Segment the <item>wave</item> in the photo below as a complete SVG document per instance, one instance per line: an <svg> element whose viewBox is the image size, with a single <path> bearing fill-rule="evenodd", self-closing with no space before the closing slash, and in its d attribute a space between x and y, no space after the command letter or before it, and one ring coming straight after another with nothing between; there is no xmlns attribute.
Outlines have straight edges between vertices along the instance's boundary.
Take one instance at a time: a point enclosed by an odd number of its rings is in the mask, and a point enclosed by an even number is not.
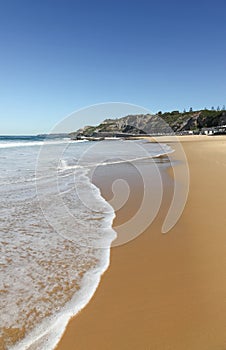
<svg viewBox="0 0 226 350"><path fill-rule="evenodd" d="M26 337L14 345L9 348L12 350L35 350L46 349L53 350L61 338L70 319L82 310L89 302L98 287L102 275L108 268L110 261L110 249L112 241L117 237L116 232L112 229L112 224L115 217L115 212L108 202L102 197L99 188L89 181L88 172L93 166L105 166L148 159L149 160L157 158L173 152L171 148L165 145L154 151L148 156L139 157L133 154L127 159L115 159L115 149L112 149L112 160L99 162L98 158L84 164L79 164L79 158L82 148L88 146L84 145L78 146L78 151L75 146L60 162L57 167L59 178L59 191L57 194L63 197L72 213L76 211L78 218L78 224L85 222L80 232L72 233L71 238L67 233L62 235L60 243L64 239L68 241L77 244L83 243L84 236L94 241L100 242L104 242L105 249L98 250L94 244L92 247L97 257L97 263L86 269L79 284L79 289L73 291L73 295L63 305L59 304L59 310L57 313L53 308L54 315L45 317L36 322L34 327L28 329ZM22 217L17 217L16 223L20 224L18 219L28 219L28 228L29 240L32 239L31 230L34 224L37 228L38 234L41 244L44 244L46 238L50 242L50 246L54 241L53 251L59 240L51 241L51 232L48 232L45 225L40 224L40 214L32 204L27 203L27 198L31 198L30 189L33 185L34 180L41 181L46 195L52 204L56 198L56 194L51 186L51 171L41 173L39 177L27 175L24 179L18 179L17 175L12 178L14 182L12 185L20 187L9 187L9 195L5 196L7 201L12 196L12 203L18 202L16 206L19 213L21 197L25 204L21 205L21 213ZM71 193L75 187L72 183L72 179L81 185L81 190L91 197L89 197L91 208L104 208L98 211L98 216L95 216L95 211L91 212L87 211L84 215L84 209L80 209ZM69 143L74 144L90 141L81 141L56 140L44 142L48 144ZM27 146L34 146L43 144L43 141L23 142ZM36 255L40 253L39 259L43 259L41 252L48 251L48 246L43 250L43 245L41 245L39 250L35 251ZM71 262L69 273L77 274ZM9 147L20 147L22 142L14 142L14 145ZM57 250L53 252L57 259L52 262L59 263ZM90 233L95 228L98 232L92 237ZM58 303L58 295L54 294L55 304ZM58 211L51 213L57 220ZM25 310L32 307L25 302ZM52 304L43 304L45 308L49 308ZM7 214L11 203L7 202ZM67 253L63 248L64 256L68 258ZM31 149L29 157L34 154L33 149ZM20 245L16 252L20 256ZM63 217L61 217L62 227L64 227ZM57 270L57 278L62 271ZM23 240L26 239L24 232L22 232ZM21 226L19 226L18 236L19 238ZM81 236L81 242L75 240ZM35 273L33 277L40 278ZM31 215L31 209L34 216L32 219ZM25 191L23 185L28 186ZM89 222L93 219L93 225ZM13 220L14 230L16 229L15 225ZM11 236L9 242L13 241ZM102 152L106 152L105 147ZM50 207L50 211L55 208ZM121 143L118 148L121 149ZM81 250L84 248L81 244ZM30 159L34 159L33 155ZM48 284L45 288L49 288Z"/></svg>
<svg viewBox="0 0 226 350"><path fill-rule="evenodd" d="M61 160L59 168L59 171L63 171L72 169L87 168L89 169L93 167L104 166L106 166L120 164L145 160L154 160L160 158L169 154L174 153L174 150L170 149L172 150L166 150L161 153L155 154L157 155L153 155L142 157L136 157L129 159L130 158L126 159L118 160L106 162L92 163L85 165L77 165L79 164L73 165L68 165L66 161L65 160ZM68 174L67 174L64 176L68 176Z"/></svg>
<svg viewBox="0 0 226 350"><path fill-rule="evenodd" d="M11 141L7 141L9 142L4 141L0 141L0 148L5 148L24 147L30 147L37 146L50 145L66 143L74 143L89 142L85 140L79 140L73 141L67 138L64 139L51 141L47 140L33 141L24 141L26 142L18 141L19 142Z"/></svg>
<svg viewBox="0 0 226 350"><path fill-rule="evenodd" d="M46 349L51 350L55 348L62 336L70 319L82 310L89 302L98 287L102 275L108 268L110 261L110 249L111 243L116 237L116 232L113 230L112 225L115 215L113 208L110 205L101 195L99 188L92 184L87 175L87 171L83 170L83 175L83 185L88 186L87 191L93 194L93 200L91 197L91 200L98 202L105 212L105 216L102 220L102 229L104 234L105 230L108 236L107 238L103 233L103 239L107 248L103 249L99 252L100 256L98 265L93 268L87 270L82 278L79 290L74 295L61 309L61 311L49 317L44 319L30 331L26 337L14 345L10 347L10 350L28 350L30 349L35 350ZM62 192L59 194L63 195L66 193ZM106 215L106 209L108 213Z"/></svg>

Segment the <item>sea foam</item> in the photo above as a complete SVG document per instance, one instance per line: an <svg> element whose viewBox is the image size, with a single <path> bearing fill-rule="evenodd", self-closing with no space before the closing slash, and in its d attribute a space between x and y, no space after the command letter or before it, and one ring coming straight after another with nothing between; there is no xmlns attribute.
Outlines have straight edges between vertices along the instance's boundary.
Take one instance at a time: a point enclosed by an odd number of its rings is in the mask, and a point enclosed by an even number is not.
<svg viewBox="0 0 226 350"><path fill-rule="evenodd" d="M53 349L61 337L70 318L77 314L89 301L93 295L100 281L101 276L108 267L110 259L110 248L112 241L116 238L116 234L112 227L112 223L115 216L114 210L101 195L100 190L90 181L89 174L95 167L112 165L138 160L151 159L157 156L172 151L168 146L126 142L127 141L107 141L103 143L81 142L69 142L61 141L48 142L47 157L44 161L44 167L37 170L37 163L40 156L40 144L26 142L26 146L12 146L1 150L0 169L2 207L0 220L1 242L3 247L0 289L4 290L4 297L1 303L1 327L3 331L2 337L5 348L10 348L14 350ZM18 330L18 341L15 345L10 337L10 331ZM60 154L60 159L51 158L52 152Z"/></svg>

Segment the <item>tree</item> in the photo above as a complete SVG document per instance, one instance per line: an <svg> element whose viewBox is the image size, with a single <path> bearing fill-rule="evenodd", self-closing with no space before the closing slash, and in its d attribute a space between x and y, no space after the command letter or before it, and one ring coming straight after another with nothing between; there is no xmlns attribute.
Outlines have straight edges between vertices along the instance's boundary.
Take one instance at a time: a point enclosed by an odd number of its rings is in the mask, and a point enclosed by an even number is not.
<svg viewBox="0 0 226 350"><path fill-rule="evenodd" d="M193 108L191 106L189 112L193 112Z"/></svg>
<svg viewBox="0 0 226 350"><path fill-rule="evenodd" d="M223 105L222 108L223 111L225 111L225 105Z"/></svg>
<svg viewBox="0 0 226 350"><path fill-rule="evenodd" d="M215 110L214 106L212 106L211 109L213 112Z"/></svg>
<svg viewBox="0 0 226 350"><path fill-rule="evenodd" d="M185 110L184 108L183 113L186 113L186 109Z"/></svg>
<svg viewBox="0 0 226 350"><path fill-rule="evenodd" d="M218 105L217 110L218 111L220 111L220 107Z"/></svg>

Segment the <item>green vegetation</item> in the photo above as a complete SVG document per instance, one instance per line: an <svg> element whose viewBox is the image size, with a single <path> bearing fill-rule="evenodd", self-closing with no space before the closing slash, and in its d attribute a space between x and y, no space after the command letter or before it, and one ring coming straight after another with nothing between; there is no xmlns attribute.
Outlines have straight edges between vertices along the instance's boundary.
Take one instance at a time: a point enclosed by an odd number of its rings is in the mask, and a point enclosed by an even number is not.
<svg viewBox="0 0 226 350"><path fill-rule="evenodd" d="M177 133L192 131L198 133L204 128L209 128L219 126L226 125L226 114L225 105L221 110L218 106L216 110L213 108L193 111L192 106L187 113L186 109L182 112L176 110L169 112L164 112L160 111L154 115L146 114L148 115L131 115L115 119L108 119L104 121L97 126L87 126L70 134L71 138L100 136L104 133L110 136L119 133L135 134L148 133L162 133L179 132Z"/></svg>
<svg viewBox="0 0 226 350"><path fill-rule="evenodd" d="M199 131L205 127L214 127L226 124L226 111L217 109L217 110L213 109L209 110L205 109L196 111L194 111L190 108L189 112L185 112L180 113L179 111L167 112L161 114L161 118L167 123L171 126L174 131L190 130L194 130Z"/></svg>

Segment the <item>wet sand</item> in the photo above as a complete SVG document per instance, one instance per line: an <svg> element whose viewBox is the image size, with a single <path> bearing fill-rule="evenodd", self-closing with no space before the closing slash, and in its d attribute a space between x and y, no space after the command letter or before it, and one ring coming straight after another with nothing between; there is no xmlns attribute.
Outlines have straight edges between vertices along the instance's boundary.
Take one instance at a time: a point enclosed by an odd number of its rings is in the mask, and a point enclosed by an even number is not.
<svg viewBox="0 0 226 350"><path fill-rule="evenodd" d="M222 350L226 349L226 226L226 137L195 137L189 136L180 138L188 159L190 170L190 188L188 200L184 212L176 226L166 235L161 234L161 228L172 194L170 183L165 178L165 197L158 216L149 228L136 239L126 244L112 249L111 254L111 263L90 303L70 322L63 337L58 345L57 350L85 350L89 349L108 350L138 350ZM134 212L141 193L140 185L134 180L137 196L129 199L126 210L118 211L114 224L117 225ZM97 183L108 200L111 196L106 182ZM171 138L158 140L174 145ZM177 158L176 152L171 157Z"/></svg>

